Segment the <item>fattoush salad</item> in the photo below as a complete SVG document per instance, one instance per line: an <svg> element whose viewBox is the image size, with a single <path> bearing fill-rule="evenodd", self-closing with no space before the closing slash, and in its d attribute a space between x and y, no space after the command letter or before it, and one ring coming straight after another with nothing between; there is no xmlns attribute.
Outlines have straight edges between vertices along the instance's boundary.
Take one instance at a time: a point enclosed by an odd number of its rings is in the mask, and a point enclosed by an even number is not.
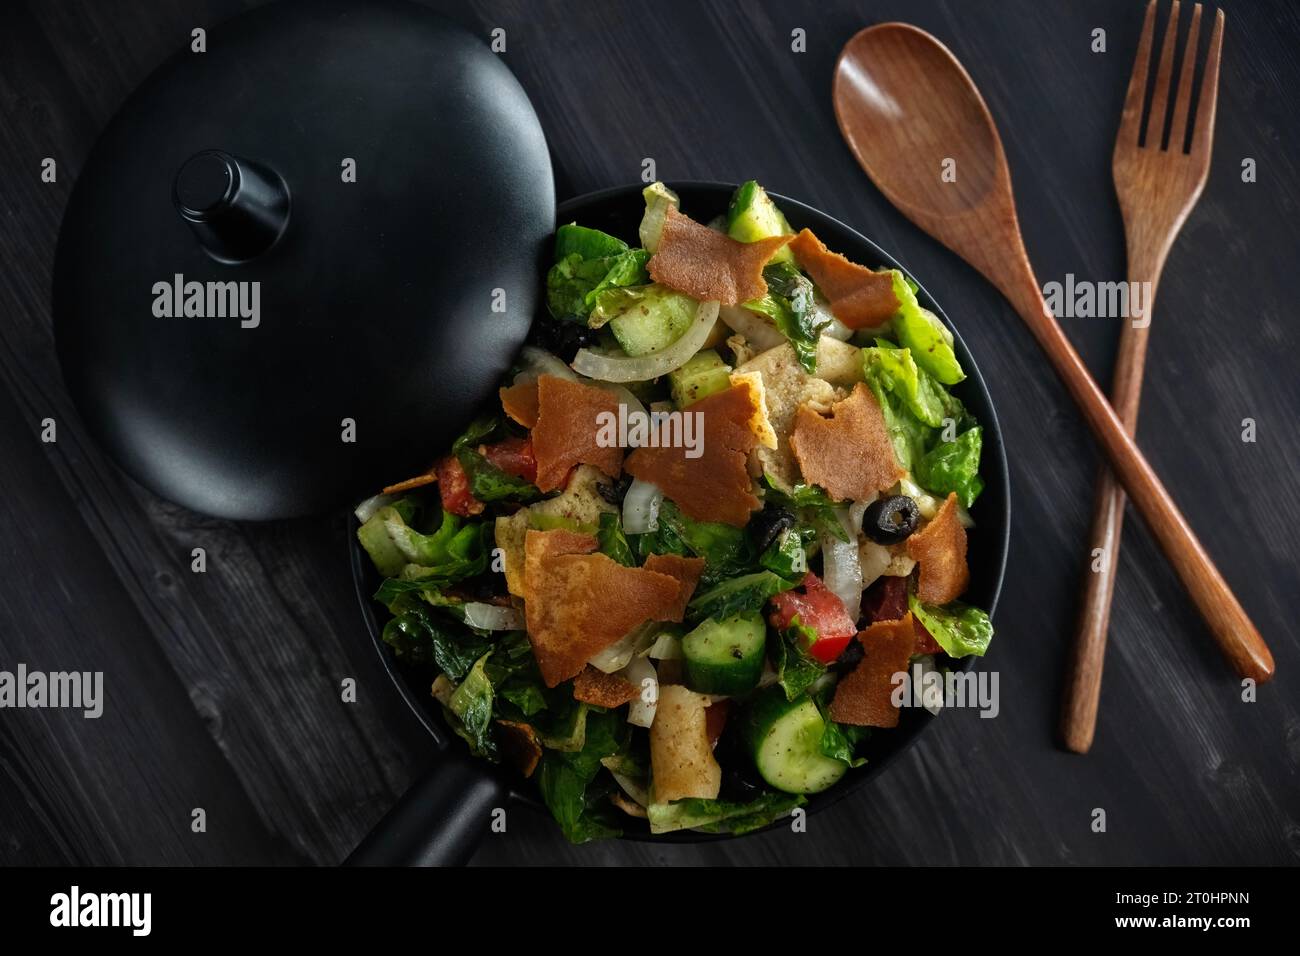
<svg viewBox="0 0 1300 956"><path fill-rule="evenodd" d="M964 378L946 326L917 302L914 282L897 270L872 270L830 250L807 228L795 234L772 199L752 180L738 188L724 217L701 224L659 182L648 187L636 244L576 223L560 226L546 283L546 309L495 402L423 474L395 484L357 508L358 538L384 580L374 598L391 612L382 637L405 666L425 669L448 723L476 754L530 776L566 837L574 842L616 836L629 827L745 834L780 819L862 763L865 738L899 725L896 674L953 667L958 658L985 653L993 632L987 614L966 604L968 511L980 493L981 427L948 388Z"/></svg>

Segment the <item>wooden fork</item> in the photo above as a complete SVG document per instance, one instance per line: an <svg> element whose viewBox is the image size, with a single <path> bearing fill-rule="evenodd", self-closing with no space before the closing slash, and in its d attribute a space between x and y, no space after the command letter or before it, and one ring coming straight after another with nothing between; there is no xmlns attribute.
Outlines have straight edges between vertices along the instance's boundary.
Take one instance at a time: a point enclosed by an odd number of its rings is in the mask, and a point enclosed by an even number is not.
<svg viewBox="0 0 1300 956"><path fill-rule="evenodd" d="M1142 117L1152 50L1156 0L1149 1L1111 163L1115 186L1125 225L1129 288L1150 289L1143 297L1146 309L1140 320L1127 317L1121 334L1112 385L1111 404L1131 435L1135 431L1154 295L1169 249L1204 187L1210 165L1224 19L1222 9L1216 13L1195 119L1190 121L1190 149L1185 149L1202 8L1196 2L1183 54L1167 146L1163 140L1169 100L1180 4L1174 0L1163 41L1149 115L1144 131ZM1101 554L1095 571L1085 576L1079 626L1067 676L1061 724L1062 741L1073 752L1087 753L1093 739L1098 705L1110 607L1117 568L1125 500L1124 492L1111 472L1104 468L1098 480L1091 536L1091 554Z"/></svg>

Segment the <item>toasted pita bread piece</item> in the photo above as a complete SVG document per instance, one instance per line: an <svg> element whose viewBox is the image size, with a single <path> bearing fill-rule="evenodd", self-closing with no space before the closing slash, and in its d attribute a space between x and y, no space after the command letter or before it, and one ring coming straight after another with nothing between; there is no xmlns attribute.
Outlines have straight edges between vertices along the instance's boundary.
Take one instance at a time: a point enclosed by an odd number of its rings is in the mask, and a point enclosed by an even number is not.
<svg viewBox="0 0 1300 956"><path fill-rule="evenodd" d="M689 558L676 555L666 555L652 554L645 561L643 567L648 570L669 575L676 579L679 585L677 596L671 607L665 609L663 615L655 620L676 622L680 623L683 619L687 605L694 592L705 565L704 558Z"/></svg>
<svg viewBox="0 0 1300 956"><path fill-rule="evenodd" d="M966 532L959 519L957 510L958 498L951 492L933 519L906 540L907 554L915 560L920 568L916 594L922 601L933 604L945 604L959 597L968 587L970 575L966 560L967 540Z"/></svg>
<svg viewBox="0 0 1300 956"><path fill-rule="evenodd" d="M437 466L435 465L426 472L401 482L384 487L381 492L386 495L394 494L433 484L437 481Z"/></svg>
<svg viewBox="0 0 1300 956"><path fill-rule="evenodd" d="M707 727L707 699L681 685L661 685L654 720L650 729L650 748L654 803L665 803L688 797L716 799L720 789L721 769L713 754Z"/></svg>
<svg viewBox="0 0 1300 956"><path fill-rule="evenodd" d="M627 703L638 695L638 688L619 674L607 674L588 664L574 679L573 688L573 695L576 700L606 708L615 708Z"/></svg>
<svg viewBox="0 0 1300 956"><path fill-rule="evenodd" d="M627 459L626 470L636 478L655 484L689 517L702 521L719 521L739 527L746 524L752 511L760 506L746 465L748 453L756 446L758 439L750 423L761 411L761 397L751 381L740 380L727 389L694 402L686 412L702 416L703 425L698 458L689 458L685 447L645 447L636 449Z"/></svg>
<svg viewBox="0 0 1300 956"><path fill-rule="evenodd" d="M867 386L859 382L846 399L832 405L832 417L824 418L811 407L803 406L797 411L790 444L805 480L823 488L835 499L865 500L893 486L906 472L895 459L892 442L880 408Z"/></svg>
<svg viewBox="0 0 1300 956"><path fill-rule="evenodd" d="M761 268L790 240L789 236L772 237L749 243L740 242L697 222L669 206L657 250L647 263L649 274L654 281L703 301L716 300L725 305L734 305L764 296L768 290Z"/></svg>
<svg viewBox="0 0 1300 956"><path fill-rule="evenodd" d="M530 429L536 425L539 412L539 387L537 381L533 380L498 389L503 409L510 418L519 424Z"/></svg>
<svg viewBox="0 0 1300 956"><path fill-rule="evenodd" d="M562 530L543 532L531 530L526 533L524 579L526 628L543 680L549 688L579 674L592 656L621 639L636 626L658 617L676 603L680 585L675 577L641 568L624 567L605 555L592 553L598 544L593 536Z"/></svg>
<svg viewBox="0 0 1300 956"><path fill-rule="evenodd" d="M499 738L502 751L508 762L514 766L526 777L530 777L535 770L541 758L543 749L538 733L530 724L499 719L494 721L501 731Z"/></svg>
<svg viewBox="0 0 1300 956"><path fill-rule="evenodd" d="M894 688L894 675L905 671L917 644L912 615L908 612L899 620L876 622L857 635L866 653L855 669L840 680L829 709L830 716L837 722L851 725L890 728L897 726L900 714L891 699Z"/></svg>
<svg viewBox="0 0 1300 956"><path fill-rule="evenodd" d="M787 343L754 356L739 367L736 374L747 376L757 373L763 381L763 396L767 420L778 442L774 449L760 445L753 453L757 466L755 470L771 477L779 487L788 490L802 480L791 451L789 439L796 413L801 405L808 404L816 410L826 412L842 394L828 381L809 375L800 365L792 347ZM819 343L818 365L819 373L823 367L822 345L836 341L823 336ZM855 381L861 379L860 360Z"/></svg>
<svg viewBox="0 0 1300 956"><path fill-rule="evenodd" d="M512 515L497 517L494 522L494 539L496 547L500 549L502 567L509 594L523 597L524 555L524 546L529 514L527 509L521 509Z"/></svg>
<svg viewBox="0 0 1300 956"><path fill-rule="evenodd" d="M537 487L545 493L562 487L571 469L581 463L592 465L611 478L621 475L623 452L617 445L601 446L597 440L603 413L618 417L618 398L612 393L596 387L543 374L538 380L538 415L532 431L533 450L537 463Z"/></svg>
<svg viewBox="0 0 1300 956"><path fill-rule="evenodd" d="M889 272L877 272L851 262L841 255L831 251L806 227L789 244L801 268L808 273L829 302L834 316L846 326L855 329L881 325L897 311L900 304L893 290L893 279Z"/></svg>

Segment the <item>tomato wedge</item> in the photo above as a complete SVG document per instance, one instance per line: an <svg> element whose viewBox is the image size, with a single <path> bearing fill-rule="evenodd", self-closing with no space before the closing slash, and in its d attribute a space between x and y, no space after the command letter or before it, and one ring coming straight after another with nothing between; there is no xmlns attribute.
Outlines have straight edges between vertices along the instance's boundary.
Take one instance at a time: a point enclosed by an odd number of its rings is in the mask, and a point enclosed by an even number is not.
<svg viewBox="0 0 1300 956"><path fill-rule="evenodd" d="M469 488L468 478L459 461L453 456L446 456L438 461L435 467L442 506L447 511L458 516L467 517L481 513L484 509L484 504L473 496Z"/></svg>
<svg viewBox="0 0 1300 956"><path fill-rule="evenodd" d="M532 483L536 483L537 473L537 462L533 449L531 438L523 438L511 436L491 445L480 446L479 451L488 462L502 471Z"/></svg>
<svg viewBox="0 0 1300 956"><path fill-rule="evenodd" d="M816 632L817 636L807 648L809 654L822 663L829 664L837 659L857 632L856 624L849 616L841 600L823 584L815 574L808 572L804 577L803 591L785 591L771 599L773 609L769 617L771 624L779 630L785 631L797 616L801 625Z"/></svg>

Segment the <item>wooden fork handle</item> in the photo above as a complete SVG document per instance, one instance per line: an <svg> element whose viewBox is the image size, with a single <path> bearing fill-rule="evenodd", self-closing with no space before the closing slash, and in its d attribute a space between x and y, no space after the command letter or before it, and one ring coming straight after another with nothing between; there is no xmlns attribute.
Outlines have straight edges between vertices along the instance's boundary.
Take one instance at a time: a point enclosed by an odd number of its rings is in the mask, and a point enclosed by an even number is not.
<svg viewBox="0 0 1300 956"><path fill-rule="evenodd" d="M1274 675L1274 661L1268 647L1168 493L1047 308L1026 257L1023 273L1015 282L1007 282L1005 269L997 283L1036 337L1078 405L1125 490L1178 575L1219 646L1239 675L1263 683Z"/></svg>
<svg viewBox="0 0 1300 956"><path fill-rule="evenodd" d="M1066 747L1077 754L1087 753L1094 738L1112 597L1118 568L1126 495L1110 469L1103 466L1098 475L1088 552L1088 571L1084 576L1079 612L1079 623L1068 666L1061 718L1061 738ZM1111 405L1130 436L1135 435L1152 307L1149 297L1142 325L1125 320L1118 347L1111 392ZM1131 272L1130 281L1143 281ZM1152 278L1150 287L1155 290L1156 280Z"/></svg>

